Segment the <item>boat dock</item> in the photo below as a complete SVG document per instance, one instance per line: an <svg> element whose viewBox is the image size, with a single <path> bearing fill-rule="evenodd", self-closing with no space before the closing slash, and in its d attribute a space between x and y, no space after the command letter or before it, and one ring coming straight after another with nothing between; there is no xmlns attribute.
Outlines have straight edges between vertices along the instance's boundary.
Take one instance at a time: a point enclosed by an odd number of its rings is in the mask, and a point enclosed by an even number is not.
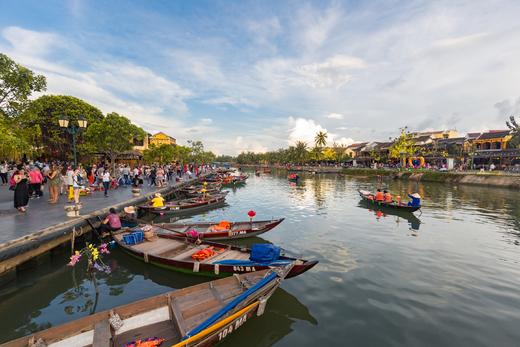
<svg viewBox="0 0 520 347"><path fill-rule="evenodd" d="M167 198L172 196L178 190L184 186L194 183L198 179L192 179L172 184L162 188L157 188L146 186L142 187L140 196L133 197L131 187L121 187L116 190L111 190L108 197L104 197L102 192L94 192L92 196L80 198L82 206L79 217L67 217L64 207L68 204L62 196L60 203L55 205L48 204L46 195L40 199L30 201L27 214L18 213L12 206L12 192L7 190L0 192L0 284L10 281L15 274L18 267L43 255L51 250L64 244L70 243L72 248L72 243L77 237L92 231L92 225L98 226L100 218L104 217L108 212L109 208L113 207L120 211L126 206L137 205L146 201L150 195L159 192Z"/></svg>

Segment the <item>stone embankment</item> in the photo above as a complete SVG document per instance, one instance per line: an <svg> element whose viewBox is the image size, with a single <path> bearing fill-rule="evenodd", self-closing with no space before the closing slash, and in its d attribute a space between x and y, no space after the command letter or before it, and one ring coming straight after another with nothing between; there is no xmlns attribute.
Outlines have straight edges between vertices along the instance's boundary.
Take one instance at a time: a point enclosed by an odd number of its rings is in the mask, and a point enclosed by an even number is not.
<svg viewBox="0 0 520 347"><path fill-rule="evenodd" d="M446 172L424 171L401 171L381 169L358 169L350 168L342 170L342 174L354 176L383 176L392 177L396 179L402 179L415 181L448 183L455 184L466 184L487 186L511 188L520 188L520 175L507 174L500 172L473 172L469 173L461 172Z"/></svg>

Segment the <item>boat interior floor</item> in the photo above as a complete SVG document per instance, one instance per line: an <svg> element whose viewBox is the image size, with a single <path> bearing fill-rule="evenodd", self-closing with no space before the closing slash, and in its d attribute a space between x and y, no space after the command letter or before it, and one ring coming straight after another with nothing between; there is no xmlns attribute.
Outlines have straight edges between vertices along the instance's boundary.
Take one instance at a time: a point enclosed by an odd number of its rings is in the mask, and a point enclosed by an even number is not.
<svg viewBox="0 0 520 347"><path fill-rule="evenodd" d="M114 346L124 346L128 343L134 341L140 340L144 340L148 338L164 338L165 340L162 345L165 346L170 346L180 341L181 337L178 332L174 324L170 319L165 321L159 322L145 326L134 329L123 333L114 337Z"/></svg>

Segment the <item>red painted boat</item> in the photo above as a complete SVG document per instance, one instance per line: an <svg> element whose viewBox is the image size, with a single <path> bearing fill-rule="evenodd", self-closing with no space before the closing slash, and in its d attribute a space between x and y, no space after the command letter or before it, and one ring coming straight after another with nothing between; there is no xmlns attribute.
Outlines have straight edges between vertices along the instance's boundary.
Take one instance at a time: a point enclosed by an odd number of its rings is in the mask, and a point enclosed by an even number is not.
<svg viewBox="0 0 520 347"><path fill-rule="evenodd" d="M314 267L319 262L299 259L284 256L280 256L278 260L265 265L249 261L251 250L247 248L207 241L191 240L182 235L159 233L151 240L132 245L126 244L123 237L125 231L113 233L113 238L124 251L135 257L153 265L181 272L211 276L226 276L268 269L274 266L284 266L291 262L295 263L287 277L294 277ZM209 248L216 253L210 257L199 261L192 258L194 254L207 250ZM235 262L234 264L222 264L230 261Z"/></svg>
<svg viewBox="0 0 520 347"><path fill-rule="evenodd" d="M285 218L271 220L259 221L229 222L225 221L215 222L183 223L158 223L151 225L155 228L174 232L181 235L186 235L189 231L188 237L192 237L204 240L227 240L245 238L257 236L271 230L280 224ZM191 232L193 229L194 233Z"/></svg>

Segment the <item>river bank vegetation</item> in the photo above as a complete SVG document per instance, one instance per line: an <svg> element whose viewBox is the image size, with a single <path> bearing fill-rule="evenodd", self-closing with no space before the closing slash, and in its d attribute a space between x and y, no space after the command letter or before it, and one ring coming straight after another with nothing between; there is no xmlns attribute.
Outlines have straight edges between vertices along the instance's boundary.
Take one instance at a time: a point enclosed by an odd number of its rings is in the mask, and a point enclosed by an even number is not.
<svg viewBox="0 0 520 347"><path fill-rule="evenodd" d="M134 145L142 140L147 134L142 128L132 123L127 117L113 112L105 115L100 109L79 98L68 95L42 95L35 99L31 99L32 94L45 92L47 85L45 76L36 74L29 69L18 64L6 55L0 53L0 160L16 160L24 158L35 158L56 159L68 161L72 159L73 147L72 135L60 127L59 120L65 117L72 124L78 124L78 120L87 120L87 127L78 133L77 146L80 159L87 160L93 157L103 157L113 163L122 155L133 150ZM143 160L149 163L165 163L174 161L185 162L210 162L216 157L213 153L205 150L202 141L189 141L187 146L165 144L144 149L142 155Z"/></svg>

